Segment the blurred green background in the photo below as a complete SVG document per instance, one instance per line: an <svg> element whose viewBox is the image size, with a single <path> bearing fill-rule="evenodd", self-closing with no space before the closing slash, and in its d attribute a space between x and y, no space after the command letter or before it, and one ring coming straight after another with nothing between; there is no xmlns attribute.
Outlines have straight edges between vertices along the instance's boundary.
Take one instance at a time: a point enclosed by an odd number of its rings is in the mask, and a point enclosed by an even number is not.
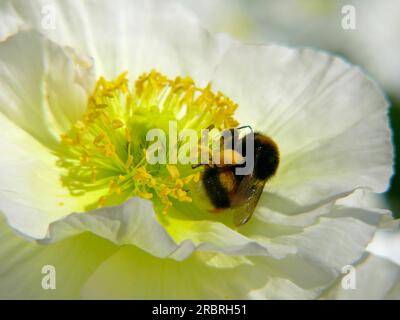
<svg viewBox="0 0 400 320"><path fill-rule="evenodd" d="M390 115L395 150L395 154L399 154L400 142L400 61L399 57L400 47L400 0L257 0L179 0L182 4L198 15L204 27L214 32L223 32L228 33L244 42L253 44L273 42L293 46L308 46L332 52L341 56L352 63L360 66L366 73L378 83L387 96L388 100L391 104ZM383 195L373 200L377 207L390 209L396 218L400 218L400 196L398 191L400 187L400 177L398 173L392 179L391 188ZM400 161L395 159L395 172L400 172ZM355 28L348 28L348 19L352 19Z"/></svg>

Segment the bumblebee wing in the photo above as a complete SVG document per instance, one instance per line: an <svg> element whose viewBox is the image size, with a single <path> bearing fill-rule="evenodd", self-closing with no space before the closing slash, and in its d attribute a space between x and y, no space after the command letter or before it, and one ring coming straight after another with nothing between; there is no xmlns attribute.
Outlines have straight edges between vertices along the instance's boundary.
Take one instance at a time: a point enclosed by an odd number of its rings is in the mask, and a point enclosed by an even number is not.
<svg viewBox="0 0 400 320"><path fill-rule="evenodd" d="M237 191L235 196L232 200L233 207L235 208L233 214L233 221L236 226L244 225L252 216L265 186L266 180L261 180L257 179L252 175L243 178L243 180L239 183Z"/></svg>

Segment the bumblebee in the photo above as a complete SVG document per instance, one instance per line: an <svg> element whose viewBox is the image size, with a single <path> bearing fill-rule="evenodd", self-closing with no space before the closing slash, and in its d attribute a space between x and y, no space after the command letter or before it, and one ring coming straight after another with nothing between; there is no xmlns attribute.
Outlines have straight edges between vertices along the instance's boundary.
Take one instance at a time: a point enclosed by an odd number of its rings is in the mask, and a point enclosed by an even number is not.
<svg viewBox="0 0 400 320"><path fill-rule="evenodd" d="M265 186L266 182L276 173L280 159L278 147L272 139L260 133L251 131L251 137L246 135L240 141L242 147L240 149L232 149L226 148L226 140L223 146L221 144L222 154L226 154L228 152L233 160L230 164L226 164L222 161L220 165L206 164L202 176L201 181L206 194L214 208L212 211L218 212L229 208L233 210L233 221L236 226L244 225L252 216ZM238 168L243 168L250 163L247 162L252 160L251 169L246 175L238 174ZM253 153L253 157L246 157L246 143L252 142L254 147L251 149ZM241 128L229 129L233 136L238 136L237 133ZM238 158L242 158L245 162L239 163Z"/></svg>

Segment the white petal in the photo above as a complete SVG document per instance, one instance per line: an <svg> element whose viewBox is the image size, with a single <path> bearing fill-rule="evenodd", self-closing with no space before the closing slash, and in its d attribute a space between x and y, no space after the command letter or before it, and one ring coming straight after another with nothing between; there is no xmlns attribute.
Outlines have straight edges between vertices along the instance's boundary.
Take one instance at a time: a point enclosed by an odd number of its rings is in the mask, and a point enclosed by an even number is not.
<svg viewBox="0 0 400 320"><path fill-rule="evenodd" d="M182 262L156 258L130 246L123 247L114 255L100 266L86 284L82 292L83 298L90 299L263 299L274 298L287 299L294 298L305 299L315 297L316 291L302 289L289 280L270 276L268 269L264 268L263 264L253 265L249 259L247 263L241 263L226 267L227 263L224 255L216 254L199 253ZM222 261L225 266L217 267L214 266Z"/></svg>
<svg viewBox="0 0 400 320"><path fill-rule="evenodd" d="M171 216L168 220L168 224L158 222L153 206L151 201L135 197L118 206L107 207L84 213L76 213L54 222L50 225L47 237L39 242L44 243L54 243L72 236L88 231L107 239L119 245L132 244L158 257L165 258L167 257L178 260L186 259L195 250L221 252L231 255L261 255L272 256L279 259L296 252L295 247L282 244L272 244L267 241L261 242L245 237L220 223L208 221L186 221L175 220Z"/></svg>
<svg viewBox="0 0 400 320"><path fill-rule="evenodd" d="M48 223L76 210L78 206L77 200L70 197L67 189L62 187L60 179L61 171L56 164L57 158L52 148L56 148L59 140L58 134L69 127L84 110L91 80L90 70L76 63L76 58L71 51L67 53L35 32L20 32L0 44L0 143L2 154L0 161L0 209L6 216L12 227L29 236L42 237L46 234Z"/></svg>
<svg viewBox="0 0 400 320"><path fill-rule="evenodd" d="M111 78L127 70L131 79L136 79L140 73L149 71L154 68L170 76L182 76L189 75L204 84L208 83L215 67L224 52L229 49L231 41L225 41L224 36L213 37L200 27L194 16L173 1L141 0L132 1L120 0L111 2L106 0L88 1L71 0L65 1L46 0L40 1L35 0L21 1L12 1L12 6L20 18L24 20L27 26L34 27L51 39L60 44L73 47L80 52L91 56L95 59L98 74ZM43 8L50 6L55 13L56 25L54 29L43 28L42 21L47 17L40 13Z"/></svg>
<svg viewBox="0 0 400 320"><path fill-rule="evenodd" d="M23 239L14 234L7 225L0 215L0 299L76 299L80 297L81 288L97 267L118 248L108 241L88 233L82 234L50 246L43 246ZM50 284L46 278L51 271L46 271L45 266L51 266L55 268L55 290L49 289L45 290L42 286L43 278L45 284Z"/></svg>
<svg viewBox="0 0 400 320"><path fill-rule="evenodd" d="M277 174L267 185L267 191L303 206L312 205L345 195L360 187L368 188L376 192L382 192L386 190L392 171L392 148L388 126L387 115L388 105L380 90L356 68L351 66L342 60L310 49L292 49L271 45L269 46L244 46L228 52L217 69L213 80L218 88L239 103L238 118L242 124L250 124L257 130L272 137L278 144L281 155L281 161Z"/></svg>
<svg viewBox="0 0 400 320"><path fill-rule="evenodd" d="M0 114L1 137L0 144L3 153L0 159L0 210L7 218L9 224L20 232L34 238L40 238L46 235L48 224L73 211L78 207L77 199L71 197L68 190L61 185L60 178L61 173L56 164L57 158L46 148L27 133Z"/></svg>
<svg viewBox="0 0 400 320"><path fill-rule="evenodd" d="M220 254L197 252L181 263L168 259L159 259L127 245L100 266L86 284L83 291L83 298L141 299L229 299L308 299L316 297L336 279L345 265L355 264L360 258L375 229L353 218L324 219L318 225L308 228L303 232L296 235L277 237L274 242L294 242L300 251L296 254L288 255L280 260L270 257L230 257Z"/></svg>
<svg viewBox="0 0 400 320"><path fill-rule="evenodd" d="M380 220L385 216L390 216L390 211L381 209L370 209L373 208L369 197L371 193L358 189L346 197L338 199L337 201L311 206L305 208L298 205L283 198L277 197L272 194L265 192L260 200L259 204L255 211L255 216L262 221L268 224L277 225L304 227L310 226L316 223L318 218L331 215L334 212L341 211L337 208L353 208L352 212L352 216L371 225L377 225Z"/></svg>
<svg viewBox="0 0 400 320"><path fill-rule="evenodd" d="M166 216L156 217L151 201L138 198L133 198L119 206L102 208L86 213L77 213L55 222L50 225L49 232L43 243L53 243L84 232L88 231L105 238L119 245L134 245L157 257L164 258L168 257L177 260L183 260L187 258L195 251L219 252L227 255L264 256L276 259L278 264L285 259L304 259L316 269L321 269L322 274L335 275L344 264L357 260L372 237L374 232L382 217L380 213L363 209L335 206L321 218L308 227L302 229L298 226L266 224L257 219L253 219L246 225L238 230L233 230L219 222L190 220L188 216L184 219L180 216L172 212ZM346 242L344 247L335 241Z"/></svg>
<svg viewBox="0 0 400 320"><path fill-rule="evenodd" d="M47 237L40 242L45 243L53 243L87 231L107 239L119 245L131 244L139 247L158 257L164 258L169 257L179 260L183 259L190 255L194 248L193 244L189 241L184 241L178 246L172 239L161 225L157 221L154 213L152 202L136 197L130 199L121 205L117 206L101 208L85 213L80 213L72 214L61 220L55 222L50 225Z"/></svg>
<svg viewBox="0 0 400 320"><path fill-rule="evenodd" d="M202 22L209 30L227 32L247 42L258 43L273 42L293 45L310 46L336 52L340 52L360 64L393 94L399 95L400 71L400 61L397 57L397 53L400 49L400 24L397 15L400 8L398 0L385 0L384 5L374 0L338 0L321 3L317 1L313 2L290 0L281 1L267 0L256 0L249 6L245 1L236 1L233 6L231 0L210 1L180 0L179 2L198 13ZM339 27L344 16L341 10L346 5L352 5L356 10L356 19L357 27L350 32Z"/></svg>
<svg viewBox="0 0 400 320"><path fill-rule="evenodd" d="M221 252L228 255L263 256L270 256L280 260L288 255L296 253L296 247L292 245L288 245L281 243L272 243L265 238L265 241L255 238L253 239L240 233L240 230L234 230L219 222L211 221L199 221L175 218L171 213L167 218L163 219L165 228L177 242L184 242L189 240L196 245L196 250L201 251Z"/></svg>
<svg viewBox="0 0 400 320"><path fill-rule="evenodd" d="M13 8L11 3L7 1L2 1L0 4L0 41L4 41L6 39L10 36L14 34L24 25L24 21L20 18L17 12Z"/></svg>
<svg viewBox="0 0 400 320"><path fill-rule="evenodd" d="M321 218L320 223L314 226L307 228L302 234L284 237L276 240L285 243L295 243L298 248L298 254L308 260L312 261L323 269L331 272L336 273L349 262L360 257L373 235L376 229L354 218L338 218L334 219L328 218Z"/></svg>
<svg viewBox="0 0 400 320"><path fill-rule="evenodd" d="M316 224L303 229L264 224L259 222L245 231L246 235L251 238L257 238L259 242L263 242L267 239L274 244L283 244L295 247L297 251L295 255L289 255L280 260L268 260L268 266L281 273L281 277L289 279L298 285L307 289L314 288L314 289L325 288L335 280L345 265L353 264L360 259L367 245L371 240L377 225L371 225L356 219L364 213L369 213L348 208L336 208L330 216L320 218ZM380 223L378 218L375 224Z"/></svg>
<svg viewBox="0 0 400 320"><path fill-rule="evenodd" d="M198 221L196 216L192 217L190 213L178 215L174 211L159 220L177 243L190 240L197 246L197 250L215 251L230 255L242 254L248 256L267 256L277 260L278 265L286 259L291 259L298 256L306 260L316 268L333 275L337 273L344 264L358 260L371 239L378 225L386 216L381 211L340 205L317 208L314 212L284 217L277 221L265 219L265 222L256 216L245 225L233 230L218 222L206 221ZM188 210L193 213L196 210Z"/></svg>
<svg viewBox="0 0 400 320"><path fill-rule="evenodd" d="M400 265L394 263L382 257L371 254L363 259L359 264L355 265L354 273L355 277L355 288L351 288L342 285L343 278L351 275L347 272L338 281L334 287L321 297L325 299L367 300L386 299L398 299L400 295Z"/></svg>
<svg viewBox="0 0 400 320"><path fill-rule="evenodd" d="M56 143L59 139L59 134L68 130L75 121L80 118L86 106L86 100L91 89L93 80L89 66L80 64L75 56L52 43L33 31L18 33L0 44L0 104L0 112L43 144L47 145Z"/></svg>

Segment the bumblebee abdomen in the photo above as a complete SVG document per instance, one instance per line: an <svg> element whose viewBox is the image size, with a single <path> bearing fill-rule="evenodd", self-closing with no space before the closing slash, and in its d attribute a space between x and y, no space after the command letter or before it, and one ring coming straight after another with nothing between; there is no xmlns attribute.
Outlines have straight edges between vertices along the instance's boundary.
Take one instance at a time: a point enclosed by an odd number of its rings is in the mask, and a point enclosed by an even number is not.
<svg viewBox="0 0 400 320"><path fill-rule="evenodd" d="M210 167L205 170L203 174L202 181L208 197L213 205L217 209L222 209L229 208L230 204L229 193L222 183L220 179L220 171L217 167L211 168Z"/></svg>
<svg viewBox="0 0 400 320"><path fill-rule="evenodd" d="M255 132L254 141L254 151L255 155L254 160L254 174L256 178L262 180L266 180L272 177L276 173L279 163L279 151L277 146L275 142L270 138Z"/></svg>

